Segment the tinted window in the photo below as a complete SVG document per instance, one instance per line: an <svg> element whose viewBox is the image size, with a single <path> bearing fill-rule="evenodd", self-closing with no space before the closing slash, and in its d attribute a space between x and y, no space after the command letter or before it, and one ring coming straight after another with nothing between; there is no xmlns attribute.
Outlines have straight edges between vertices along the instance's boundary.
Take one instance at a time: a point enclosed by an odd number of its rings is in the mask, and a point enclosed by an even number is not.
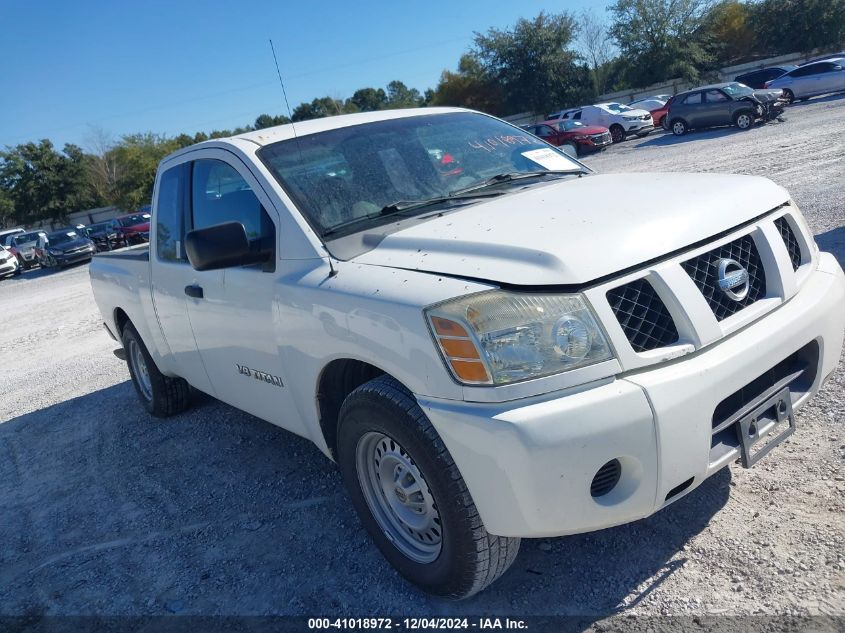
<svg viewBox="0 0 845 633"><path fill-rule="evenodd" d="M702 93L694 93L689 95L684 99L683 103L686 105L691 105L698 104L702 103Z"/></svg>
<svg viewBox="0 0 845 633"><path fill-rule="evenodd" d="M719 90L708 90L706 93L706 98L707 102L723 102L729 100L727 96Z"/></svg>
<svg viewBox="0 0 845 633"><path fill-rule="evenodd" d="M546 125L541 125L543 126L538 126L535 130L535 134L540 137L543 138L554 136L555 132L550 126Z"/></svg>
<svg viewBox="0 0 845 633"><path fill-rule="evenodd" d="M177 261L184 258L180 245L182 241L183 213L182 209L183 197L183 182L184 166L180 165L164 172L160 179L158 195L156 222L156 247L158 258L164 261Z"/></svg>
<svg viewBox="0 0 845 633"><path fill-rule="evenodd" d="M807 76L815 74L819 72L819 64L811 64L807 66L800 67L794 71L788 74L793 77L800 77Z"/></svg>
<svg viewBox="0 0 845 633"><path fill-rule="evenodd" d="M196 160L193 166L192 197L193 228L198 229L226 222L236 221L242 223L250 239L259 238L267 229L262 223L263 210L258 199L244 178L230 165L221 160Z"/></svg>

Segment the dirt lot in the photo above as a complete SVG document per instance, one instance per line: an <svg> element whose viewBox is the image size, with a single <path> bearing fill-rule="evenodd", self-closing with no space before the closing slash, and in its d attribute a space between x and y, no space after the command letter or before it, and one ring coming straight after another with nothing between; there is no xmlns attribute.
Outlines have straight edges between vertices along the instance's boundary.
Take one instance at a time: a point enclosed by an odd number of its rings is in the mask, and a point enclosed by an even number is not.
<svg viewBox="0 0 845 633"><path fill-rule="evenodd" d="M512 570L489 590L463 603L449 603L423 595L402 581L371 544L352 512L336 469L309 443L207 397L188 413L166 422L151 420L136 403L125 365L111 354L116 346L102 329L84 265L58 273L30 272L0 285L0 614L178 614L417 615L458 614L581 615L592 621L612 614L845 614L845 432L845 372L842 367L818 397L799 413L797 434L751 471L733 465L666 510L637 523L581 536L525 542ZM845 263L845 96L815 100L790 108L787 121L744 132L724 129L676 138L659 132L584 160L600 171L712 171L767 175L790 190L823 246ZM624 206L624 191L608 193Z"/></svg>

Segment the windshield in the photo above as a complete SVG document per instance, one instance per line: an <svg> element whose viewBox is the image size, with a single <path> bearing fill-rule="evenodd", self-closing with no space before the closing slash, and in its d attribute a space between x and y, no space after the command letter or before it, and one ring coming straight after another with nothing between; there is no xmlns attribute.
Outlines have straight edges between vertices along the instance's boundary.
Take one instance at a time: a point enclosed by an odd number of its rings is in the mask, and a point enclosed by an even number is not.
<svg viewBox="0 0 845 633"><path fill-rule="evenodd" d="M736 97L740 97L749 95L753 93L752 89L745 85L740 83L732 83L728 85L721 88L723 92L724 92L733 98Z"/></svg>
<svg viewBox="0 0 845 633"><path fill-rule="evenodd" d="M150 214L143 213L145 214L135 214L127 217L121 218L118 220L121 226L127 227L136 225L146 223L150 221Z"/></svg>
<svg viewBox="0 0 845 633"><path fill-rule="evenodd" d="M615 113L631 111L633 108L617 103L612 103L601 106L612 112L617 112Z"/></svg>
<svg viewBox="0 0 845 633"><path fill-rule="evenodd" d="M484 115L460 112L417 116L344 127L271 144L259 150L259 156L321 236L345 232L337 229L349 225L349 233L396 221L383 212L400 202L404 208L410 203L452 196L503 174L521 174L562 171L580 173L584 169L560 151L525 131ZM503 180L496 187L505 187L515 179ZM432 209L428 206L415 209L416 214Z"/></svg>
<svg viewBox="0 0 845 633"><path fill-rule="evenodd" d="M38 241L39 233L27 233L16 236L13 241L14 245L19 245Z"/></svg>
<svg viewBox="0 0 845 633"><path fill-rule="evenodd" d="M77 232L73 231L68 231L64 232L54 233L48 235L47 238L48 243L52 246L58 245L64 243L69 242L78 238Z"/></svg>
<svg viewBox="0 0 845 633"><path fill-rule="evenodd" d="M558 128L562 131L568 131L573 129L587 127L587 126L579 121L568 120L558 124Z"/></svg>

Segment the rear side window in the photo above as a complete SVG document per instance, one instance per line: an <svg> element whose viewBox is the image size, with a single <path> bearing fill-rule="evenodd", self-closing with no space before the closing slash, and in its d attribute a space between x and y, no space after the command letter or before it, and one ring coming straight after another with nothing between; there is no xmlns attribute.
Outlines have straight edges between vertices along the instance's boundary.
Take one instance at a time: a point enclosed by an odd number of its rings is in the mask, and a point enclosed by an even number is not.
<svg viewBox="0 0 845 633"><path fill-rule="evenodd" d="M684 99L683 103L686 105L693 105L702 103L702 93L694 93L689 95Z"/></svg>
<svg viewBox="0 0 845 633"><path fill-rule="evenodd" d="M156 218L156 248L158 259L162 261L185 261L182 253L183 205L184 194L183 183L184 166L180 165L163 172L159 185Z"/></svg>

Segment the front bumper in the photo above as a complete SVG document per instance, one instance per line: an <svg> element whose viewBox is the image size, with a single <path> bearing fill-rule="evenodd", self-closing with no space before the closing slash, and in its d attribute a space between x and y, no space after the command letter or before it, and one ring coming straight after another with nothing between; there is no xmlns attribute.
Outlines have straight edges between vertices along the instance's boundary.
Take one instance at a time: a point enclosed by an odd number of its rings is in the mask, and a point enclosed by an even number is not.
<svg viewBox="0 0 845 633"><path fill-rule="evenodd" d="M59 255L54 254L53 256L57 264L62 265L66 265L76 263L82 261L89 260L93 257L95 250L93 249L89 250L87 249L83 251L72 253L67 253Z"/></svg>
<svg viewBox="0 0 845 633"><path fill-rule="evenodd" d="M654 128L653 121L636 121L626 123L625 128L627 134L639 134L652 131Z"/></svg>
<svg viewBox="0 0 845 633"><path fill-rule="evenodd" d="M7 275L12 274L18 270L19 265L15 257L12 257L6 260L0 261L0 275L4 276Z"/></svg>
<svg viewBox="0 0 845 633"><path fill-rule="evenodd" d="M845 274L830 254L821 254L818 267L790 301L749 326L696 353L650 368L563 392L498 404L469 403L417 397L460 469L488 531L501 536L542 537L586 532L625 523L650 515L698 486L703 480L739 456L739 448L714 453L712 433L715 408L730 395L815 341L819 345L811 382L792 404L796 409L820 388L822 381L831 374L839 361L845 325ZM617 458L623 467L618 485L606 495L594 498L590 493L590 483L601 466ZM692 482L679 494L670 493L692 478Z"/></svg>

